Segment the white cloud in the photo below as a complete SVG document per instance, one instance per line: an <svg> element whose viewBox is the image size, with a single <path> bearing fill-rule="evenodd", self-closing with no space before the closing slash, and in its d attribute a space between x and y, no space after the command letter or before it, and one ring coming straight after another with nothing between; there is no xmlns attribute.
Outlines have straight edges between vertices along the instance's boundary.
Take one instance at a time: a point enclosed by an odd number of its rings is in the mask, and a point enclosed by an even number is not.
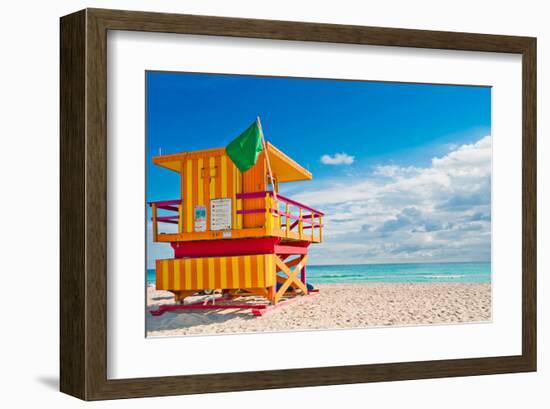
<svg viewBox="0 0 550 409"><path fill-rule="evenodd" d="M349 165L353 164L354 160L354 156L347 155L346 153L335 153L333 156L326 154L321 157L321 163L325 164L326 165Z"/></svg>
<svg viewBox="0 0 550 409"><path fill-rule="evenodd" d="M491 136L486 136L475 143L459 146L442 157L433 158L429 167L404 167L397 164L375 166L373 172L360 179L348 179L343 183L335 183L310 191L305 190L292 196L297 200L326 212L324 233L325 244L312 247L312 260L317 264L381 262L487 260L490 256L491 206Z"/></svg>
<svg viewBox="0 0 550 409"><path fill-rule="evenodd" d="M412 174L418 172L419 170L418 168L410 166L408 167L401 167L397 165L378 165L374 167L374 175L379 176L393 177L399 174L403 175L404 174Z"/></svg>
<svg viewBox="0 0 550 409"><path fill-rule="evenodd" d="M492 150L491 141L491 137L488 136L481 139L474 144L463 145L441 158L432 158L432 164L433 168L442 171L444 171L453 176L467 176L465 177L477 176L481 177L490 175L491 171L491 156Z"/></svg>

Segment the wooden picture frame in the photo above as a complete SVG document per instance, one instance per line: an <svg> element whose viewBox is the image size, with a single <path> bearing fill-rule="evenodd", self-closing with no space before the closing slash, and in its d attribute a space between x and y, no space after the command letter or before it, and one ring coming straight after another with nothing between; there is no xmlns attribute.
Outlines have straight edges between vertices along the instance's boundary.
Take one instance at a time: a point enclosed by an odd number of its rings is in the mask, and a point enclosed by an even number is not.
<svg viewBox="0 0 550 409"><path fill-rule="evenodd" d="M536 38L525 37L307 23L96 9L86 9L61 18L60 52L61 108L60 128L61 138L60 164L61 168L60 337L60 388L62 392L87 400L108 399L342 384L536 371ZM478 358L262 371L111 380L107 378L107 316L106 305L107 283L106 271L107 245L107 138L107 30L121 30L305 41L435 49L510 53L522 55L522 167L522 355Z"/></svg>

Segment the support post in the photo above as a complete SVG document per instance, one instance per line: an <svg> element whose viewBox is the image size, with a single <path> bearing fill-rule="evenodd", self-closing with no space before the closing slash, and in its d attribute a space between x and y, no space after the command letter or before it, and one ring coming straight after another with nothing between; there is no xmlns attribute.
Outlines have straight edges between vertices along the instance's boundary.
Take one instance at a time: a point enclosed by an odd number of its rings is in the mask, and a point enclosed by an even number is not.
<svg viewBox="0 0 550 409"><path fill-rule="evenodd" d="M314 232L315 218L315 214L313 211L311 214L311 233L311 241L315 240L314 239Z"/></svg>
<svg viewBox="0 0 550 409"><path fill-rule="evenodd" d="M153 240L155 243L158 239L158 233L157 214L157 207L156 203L152 203L152 224L153 236Z"/></svg>
<svg viewBox="0 0 550 409"><path fill-rule="evenodd" d="M178 206L178 233L182 233L183 231L183 205L181 202Z"/></svg>
<svg viewBox="0 0 550 409"><path fill-rule="evenodd" d="M298 222L299 232L299 237L301 241L303 238L303 211L301 207L299 210L299 218Z"/></svg>
<svg viewBox="0 0 550 409"><path fill-rule="evenodd" d="M277 211L277 214L276 212L279 222L279 230L282 230L282 218L280 212L279 206L279 202L277 201L275 201L275 207Z"/></svg>
<svg viewBox="0 0 550 409"><path fill-rule="evenodd" d="M289 209L289 205L287 202L285 205L285 218L286 228L285 235L288 239L290 227L290 222L289 213L290 215Z"/></svg>
<svg viewBox="0 0 550 409"><path fill-rule="evenodd" d="M265 140L261 123L260 118L261 117L257 116L257 125L260 132L261 137L262 141L262 145L265 155L266 162L268 170L268 174L271 180L271 181L273 188L273 196L276 202L277 200L278 202L275 181L273 177L273 175L270 162L267 148L267 144Z"/></svg>
<svg viewBox="0 0 550 409"><path fill-rule="evenodd" d="M266 191L265 198L265 220L266 232L268 236L272 235L273 227L273 216L271 212L271 199L270 195Z"/></svg>

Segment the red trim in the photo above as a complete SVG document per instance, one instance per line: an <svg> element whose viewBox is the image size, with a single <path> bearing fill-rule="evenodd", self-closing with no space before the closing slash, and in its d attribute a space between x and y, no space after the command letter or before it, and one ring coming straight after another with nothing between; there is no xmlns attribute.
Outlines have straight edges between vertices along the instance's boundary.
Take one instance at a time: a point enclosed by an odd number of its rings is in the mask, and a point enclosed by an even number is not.
<svg viewBox="0 0 550 409"><path fill-rule="evenodd" d="M243 209L241 210L237 210L236 214L251 214L260 213L264 213L267 211L264 209Z"/></svg>
<svg viewBox="0 0 550 409"><path fill-rule="evenodd" d="M320 292L314 290L310 291L308 295L304 295L284 300L275 305L267 304L210 304L204 303L182 304L167 304L159 305L157 309L149 312L154 316L159 316L167 312L171 312L179 310L200 310L211 309L215 310L226 309L250 309L254 316L261 316L273 309L280 308L290 304L305 300L319 293Z"/></svg>
<svg viewBox="0 0 550 409"><path fill-rule="evenodd" d="M151 206L154 202L157 206L158 207L163 206L174 205L178 205L182 203L182 200L180 199L171 199L173 200L157 201L152 201L147 203Z"/></svg>
<svg viewBox="0 0 550 409"><path fill-rule="evenodd" d="M253 316L260 316L264 315L268 312L278 308L284 307L290 304L297 303L308 299L311 297L319 294L319 290L314 290L307 292L310 294L306 295L298 296L282 301L277 304L273 305L269 305L265 308L261 309L252 309Z"/></svg>
<svg viewBox="0 0 550 409"><path fill-rule="evenodd" d="M171 243L176 258L191 257L210 257L243 255L266 254L274 254L276 245L282 240L276 237L266 237L264 238L238 239L233 239L210 241L174 242Z"/></svg>
<svg viewBox="0 0 550 409"><path fill-rule="evenodd" d="M274 253L278 254L291 255L297 254L302 255L307 254L307 247L288 245L275 245L274 249Z"/></svg>
<svg viewBox="0 0 550 409"><path fill-rule="evenodd" d="M166 205L167 206L162 205L164 206L157 206L157 209L161 209L169 211L179 212L179 211L178 207Z"/></svg>
<svg viewBox="0 0 550 409"><path fill-rule="evenodd" d="M282 239L277 237L266 237L264 238L257 238L209 241L173 242L171 244L174 250L176 258L193 257L216 257L242 255L269 254L279 254L283 255L302 254L307 254L307 248L311 243L307 241L301 241L287 242L281 245Z"/></svg>
<svg viewBox="0 0 550 409"><path fill-rule="evenodd" d="M267 192L263 191L259 191L257 192L253 192L237 193L236 196L237 199L246 199L261 198L265 197L265 196Z"/></svg>

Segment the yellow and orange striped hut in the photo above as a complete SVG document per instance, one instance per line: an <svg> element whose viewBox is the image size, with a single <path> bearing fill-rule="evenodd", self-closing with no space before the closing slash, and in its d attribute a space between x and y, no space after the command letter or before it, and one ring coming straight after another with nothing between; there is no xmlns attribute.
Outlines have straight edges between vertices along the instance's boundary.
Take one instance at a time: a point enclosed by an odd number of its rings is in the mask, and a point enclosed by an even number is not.
<svg viewBox="0 0 550 409"><path fill-rule="evenodd" d="M288 294L309 294L306 279L306 266L308 259L308 245L322 242L323 213L310 207L278 194L279 184L313 179L311 173L268 142L254 165L243 173L236 167L224 148L219 148L155 156L152 163L180 174L180 199L151 202L154 242L170 243L174 251L174 258L156 261L156 289L172 291L178 301L198 291L219 290L228 295L245 294L262 295L274 304ZM177 225L176 231L163 231L163 223Z"/></svg>

